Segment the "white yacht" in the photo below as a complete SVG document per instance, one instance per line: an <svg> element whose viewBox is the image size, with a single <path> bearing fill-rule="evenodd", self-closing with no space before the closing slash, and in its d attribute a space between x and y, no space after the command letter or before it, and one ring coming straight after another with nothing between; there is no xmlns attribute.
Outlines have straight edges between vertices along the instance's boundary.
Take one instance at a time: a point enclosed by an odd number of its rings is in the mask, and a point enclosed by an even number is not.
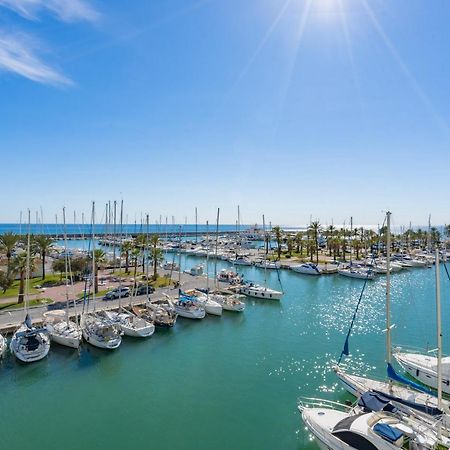
<svg viewBox="0 0 450 450"><path fill-rule="evenodd" d="M220 316L222 315L222 306L210 296L202 292L196 291L195 290L191 292L189 291L185 292L186 296L182 295L184 297L188 300L192 301L195 303L197 303L204 308L207 314L215 315Z"/></svg>
<svg viewBox="0 0 450 450"><path fill-rule="evenodd" d="M217 274L217 279L219 282L223 282L233 284L240 282L240 279L239 274L231 270L223 269Z"/></svg>
<svg viewBox="0 0 450 450"><path fill-rule="evenodd" d="M82 333L80 328L74 321L67 319L67 313L61 310L56 310L54 311L48 311L43 314L44 322L45 325L51 340L52 341L68 347L77 349L80 345L82 337Z"/></svg>
<svg viewBox="0 0 450 450"><path fill-rule="evenodd" d="M117 323L122 331L126 336L133 337L149 337L153 335L155 331L155 325L151 322L141 317L139 317L134 314L124 310L120 311L121 312L107 311L104 312L105 316L113 322Z"/></svg>
<svg viewBox="0 0 450 450"><path fill-rule="evenodd" d="M311 399L312 406L305 404L308 400L300 402L299 407L303 421L309 430L316 438L320 447L325 450L357 450L368 449L372 450L427 449L449 449L449 440L445 437L439 438L437 431L432 425L407 415L397 414L382 410L369 410L365 408L349 409L334 402L319 401ZM327 405L322 407L320 403Z"/></svg>
<svg viewBox="0 0 450 450"><path fill-rule="evenodd" d="M243 312L245 309L245 304L242 300L246 296L239 294L224 295L222 294L210 294L210 298L221 305L224 310L238 312Z"/></svg>
<svg viewBox="0 0 450 450"><path fill-rule="evenodd" d="M396 360L406 372L424 384L437 390L438 384L438 358L429 354L424 354L409 352L402 352L400 347L393 350L393 355ZM441 363L442 365L442 391L447 394L450 394L450 357L442 357Z"/></svg>
<svg viewBox="0 0 450 450"><path fill-rule="evenodd" d="M244 285L240 288L240 293L250 297L265 299L272 300L280 300L283 294L282 292L278 291L262 286L252 283Z"/></svg>
<svg viewBox="0 0 450 450"><path fill-rule="evenodd" d="M281 268L281 267L280 263L276 261L264 260L263 261L259 261L255 263L255 267L271 270L277 270Z"/></svg>
<svg viewBox="0 0 450 450"><path fill-rule="evenodd" d="M0 334L0 359L5 353L7 348L7 344L6 339L2 336L4 335Z"/></svg>
<svg viewBox="0 0 450 450"><path fill-rule="evenodd" d="M230 262L235 265L250 266L252 265L252 263L248 258L242 257L238 257L235 259L231 259Z"/></svg>
<svg viewBox="0 0 450 450"><path fill-rule="evenodd" d="M186 298L181 297L177 300L174 303L175 310L178 315L182 317L193 319L202 319L206 316L206 312L204 307L195 302L191 300L187 300Z"/></svg>
<svg viewBox="0 0 450 450"><path fill-rule="evenodd" d="M303 264L291 266L291 270L292 270L298 273L310 275L321 275L321 271L317 265L313 263L305 263Z"/></svg>
<svg viewBox="0 0 450 450"><path fill-rule="evenodd" d="M362 279L373 280L374 278L374 272L369 269L360 268L352 267L342 269L338 270L338 274L347 277L351 278Z"/></svg>
<svg viewBox="0 0 450 450"><path fill-rule="evenodd" d="M90 344L98 348L111 349L115 349L119 347L122 341L120 328L117 324L94 313L84 313L81 317L80 325L84 339Z"/></svg>
<svg viewBox="0 0 450 450"><path fill-rule="evenodd" d="M27 314L25 321L14 334L10 343L10 351L16 358L23 362L33 362L38 361L46 357L50 349L50 339L46 329L32 327L31 319L29 315Z"/></svg>

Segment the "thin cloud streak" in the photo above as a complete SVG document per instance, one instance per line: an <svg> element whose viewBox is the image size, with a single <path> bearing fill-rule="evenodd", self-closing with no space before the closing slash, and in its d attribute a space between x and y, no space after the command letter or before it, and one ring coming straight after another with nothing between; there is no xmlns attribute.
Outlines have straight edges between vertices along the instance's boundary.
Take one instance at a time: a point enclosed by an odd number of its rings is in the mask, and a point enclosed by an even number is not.
<svg viewBox="0 0 450 450"><path fill-rule="evenodd" d="M0 35L0 71L13 73L24 77L28 79L39 83L51 85L71 85L74 83L62 74L42 61L33 49L36 47L29 38Z"/></svg>
<svg viewBox="0 0 450 450"><path fill-rule="evenodd" d="M46 11L50 12L53 14L59 19L66 22L83 21L94 21L98 19L99 13L84 0L0 0L0 5L14 11L24 17L30 20L37 20L39 12Z"/></svg>

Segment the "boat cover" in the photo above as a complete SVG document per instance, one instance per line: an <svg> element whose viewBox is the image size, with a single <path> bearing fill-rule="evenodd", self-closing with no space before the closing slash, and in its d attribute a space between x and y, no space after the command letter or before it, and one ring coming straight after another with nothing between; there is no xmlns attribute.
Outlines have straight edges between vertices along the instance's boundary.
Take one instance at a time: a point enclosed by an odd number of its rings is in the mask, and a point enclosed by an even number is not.
<svg viewBox="0 0 450 450"><path fill-rule="evenodd" d="M359 406L365 409L363 410L376 412L380 411L395 412L396 408L390 403L390 399L379 393L371 392L366 392L359 398L358 402L358 406Z"/></svg>
<svg viewBox="0 0 450 450"><path fill-rule="evenodd" d="M384 423L377 423L373 428L374 432L376 433L384 439L392 443L394 443L398 440L403 436L402 432L396 428Z"/></svg>

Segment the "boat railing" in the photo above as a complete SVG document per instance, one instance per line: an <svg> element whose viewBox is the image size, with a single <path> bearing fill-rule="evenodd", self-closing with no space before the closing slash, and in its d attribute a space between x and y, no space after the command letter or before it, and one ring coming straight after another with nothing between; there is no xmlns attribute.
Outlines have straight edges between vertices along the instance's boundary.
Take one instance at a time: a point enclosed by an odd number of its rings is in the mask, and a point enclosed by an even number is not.
<svg viewBox="0 0 450 450"><path fill-rule="evenodd" d="M437 356L437 352L438 350L437 348L433 348L429 349L428 348L418 347L407 345L400 345L402 344L393 346L393 351L394 353L399 352L405 353L422 354L429 354Z"/></svg>
<svg viewBox="0 0 450 450"><path fill-rule="evenodd" d="M297 400L298 408L302 411L307 408L324 408L322 407L333 409L337 409L344 412L349 412L353 407L342 403L330 400L317 398L307 397L299 397Z"/></svg>

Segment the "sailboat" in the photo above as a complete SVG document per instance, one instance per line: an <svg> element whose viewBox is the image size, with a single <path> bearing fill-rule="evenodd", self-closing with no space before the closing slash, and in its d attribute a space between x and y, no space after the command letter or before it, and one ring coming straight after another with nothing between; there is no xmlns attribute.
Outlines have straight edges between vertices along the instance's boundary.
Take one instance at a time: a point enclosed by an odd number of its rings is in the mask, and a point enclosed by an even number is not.
<svg viewBox="0 0 450 450"><path fill-rule="evenodd" d="M43 314L44 322L48 331L51 340L61 345L76 349L79 348L82 338L82 333L77 323L71 320L69 314L69 276L73 288L70 260L67 244L66 222L65 215L65 208L63 208L64 243L64 252L65 264L66 280L65 284L66 290L66 311L54 310L56 311L48 311Z"/></svg>
<svg viewBox="0 0 450 450"><path fill-rule="evenodd" d="M244 284L240 289L240 293L247 296L256 298L272 300L280 300L283 294L283 292L272 289L267 287L267 267L264 267L264 286L259 285L251 282ZM263 214L263 231L266 235L265 226L265 219Z"/></svg>
<svg viewBox="0 0 450 450"><path fill-rule="evenodd" d="M313 405L305 404L308 400L300 401L299 406L304 423L320 442L321 448L335 450L359 450L363 449L380 450L393 450L401 448L419 450L446 450L450 449L449 428L445 422L448 416L440 414L436 417L418 415L415 408L408 410L397 408L399 403L382 394L372 393L365 393L359 400L357 406L351 409L337 403L310 399ZM436 289L438 358L437 409L442 411L444 407L442 396L442 343L440 305L439 267L436 274ZM389 290L387 290L387 300L389 300ZM390 344L390 335L386 342ZM389 315L387 321L389 326Z"/></svg>
<svg viewBox="0 0 450 450"><path fill-rule="evenodd" d="M93 201L92 208L92 281L91 279L93 290L92 295L93 311L89 313L89 295L86 303L85 301L86 309L81 316L80 325L84 339L90 344L98 348L111 349L115 349L119 347L122 341L120 327L113 321L98 314L95 310L95 273L96 269L95 264L95 204Z"/></svg>
<svg viewBox="0 0 450 450"><path fill-rule="evenodd" d="M133 337L149 337L153 335L155 331L155 325L150 321L143 317L140 317L134 314L131 307L131 298L137 293L136 280L132 295L130 298L130 309L128 310L124 309L121 304L121 297L119 297L119 311L104 311L104 316L114 322L118 324L121 330L126 336ZM147 231L146 247L145 249L147 257L149 253L148 243L149 241L149 234L148 230L149 226L149 217L147 213L146 217ZM123 202L122 200L120 219L121 223L120 227L122 231L123 206ZM149 280L148 266L148 262L147 260L146 269L146 280ZM121 272L122 267L120 261L119 266L119 271ZM148 283L147 286L147 299L149 295L148 288Z"/></svg>
<svg viewBox="0 0 450 450"><path fill-rule="evenodd" d="M386 356L388 380L384 381L375 380L370 378L353 375L344 371L340 365L340 361L344 355L348 357L349 351L348 342L359 305L359 302L355 312L345 342L339 363L334 368L336 374L344 388L350 393L358 397L367 392L381 393L390 399L394 401L399 408L414 408L419 414L436 415L440 415L442 412L438 400L431 391L415 383L396 373L392 365L391 335L390 300L390 248L391 244L390 227L390 211L386 215L387 230L386 251L387 256L386 263L388 269L386 275ZM442 407L449 408L448 401L442 401ZM359 300L360 303L362 297L362 293ZM397 381L396 385L392 381Z"/></svg>
<svg viewBox="0 0 450 450"><path fill-rule="evenodd" d="M2 336L4 335L0 334L0 358L2 358L3 357L5 353L7 348L7 344L6 339Z"/></svg>
<svg viewBox="0 0 450 450"><path fill-rule="evenodd" d="M28 231L27 244L25 292L25 308L26 316L24 321L13 335L10 344L10 351L16 358L23 362L33 362L38 361L46 357L50 349L50 340L46 328L37 328L32 325L32 321L28 312L29 294L28 296L30 272L30 212L28 209Z"/></svg>
<svg viewBox="0 0 450 450"><path fill-rule="evenodd" d="M143 307L133 306L132 310L136 315L145 319L153 323L156 327L169 328L175 325L177 318L177 314L174 306L169 296L163 299L153 300L149 301L143 309Z"/></svg>
<svg viewBox="0 0 450 450"><path fill-rule="evenodd" d="M439 351L439 347L431 351L426 354L410 352L403 352L401 348L396 348L393 353L394 357L404 370L422 383L435 389L440 385L444 393L450 394L450 357L431 356L431 352ZM436 250L435 270L436 274L436 284L439 285L440 280L439 251ZM439 329L441 320L440 315L440 307L437 319ZM441 335L440 330L437 335Z"/></svg>
<svg viewBox="0 0 450 450"><path fill-rule="evenodd" d="M199 303L197 298L192 296L184 295L183 296L180 291L179 298L174 303L175 310L178 315L182 317L193 319L202 319L206 316L206 312L205 307L200 304Z"/></svg>

